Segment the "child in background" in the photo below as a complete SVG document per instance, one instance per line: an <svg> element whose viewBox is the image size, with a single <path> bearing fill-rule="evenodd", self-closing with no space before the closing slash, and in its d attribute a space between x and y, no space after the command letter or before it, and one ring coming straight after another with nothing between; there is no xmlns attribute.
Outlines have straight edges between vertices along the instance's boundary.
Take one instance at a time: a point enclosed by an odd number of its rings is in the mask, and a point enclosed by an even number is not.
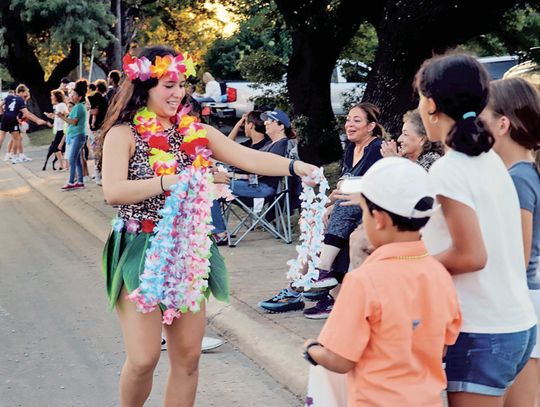
<svg viewBox="0 0 540 407"><path fill-rule="evenodd" d="M368 239L376 249L359 268L347 274L334 307L317 341L307 340L305 344L305 357L313 364L319 364L329 370L339 373L348 373L348 406L442 406L441 392L446 386L446 379L442 365L445 346L453 344L459 334L461 318L457 297L450 275L442 265L428 254L426 247L420 239L420 230L428 221L433 211L434 196L429 192L427 172L412 161L390 156L375 163L358 183L356 189L362 195L340 195L338 199L349 200L348 204L360 204L363 211L362 220Z"/></svg>
<svg viewBox="0 0 540 407"><path fill-rule="evenodd" d="M495 139L494 150L502 159L509 172L517 191L521 209L521 217L527 280L530 296L536 311L537 318L540 318L540 278L538 274L540 258L540 166L535 162L534 155L540 157L540 93L526 80L520 78L504 79L490 82L490 98L488 106L482 113L481 117L489 128ZM540 370L540 339L537 332L536 343L529 360L508 391L505 398L505 407L536 407L540 380L539 374Z"/></svg>

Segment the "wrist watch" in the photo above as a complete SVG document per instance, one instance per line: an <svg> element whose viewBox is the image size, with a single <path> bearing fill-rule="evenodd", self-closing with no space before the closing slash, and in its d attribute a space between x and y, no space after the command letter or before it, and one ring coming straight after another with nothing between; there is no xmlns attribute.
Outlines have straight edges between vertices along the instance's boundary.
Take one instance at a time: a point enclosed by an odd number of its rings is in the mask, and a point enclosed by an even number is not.
<svg viewBox="0 0 540 407"><path fill-rule="evenodd" d="M312 357L309 353L309 349L314 346L319 346L323 347L323 345L318 342L314 342L310 344L309 344L304 351L303 355L304 359L308 361L311 365L315 366L319 365L318 364Z"/></svg>

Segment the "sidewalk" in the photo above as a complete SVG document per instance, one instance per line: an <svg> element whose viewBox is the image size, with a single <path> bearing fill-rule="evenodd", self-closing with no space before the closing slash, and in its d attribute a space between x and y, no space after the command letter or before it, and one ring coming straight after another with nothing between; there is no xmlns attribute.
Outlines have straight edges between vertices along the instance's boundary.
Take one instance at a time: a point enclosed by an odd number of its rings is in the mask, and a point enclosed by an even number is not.
<svg viewBox="0 0 540 407"><path fill-rule="evenodd" d="M231 302L227 305L211 299L207 307L207 315L209 324L294 394L303 398L307 389L308 365L302 358L301 346L306 338L316 338L324 322L305 319L300 311L283 314L267 314L257 307L257 302L269 298L286 285L286 262L295 256L295 246L282 243L264 232L253 232L236 248L221 247L220 250L224 257L230 273L231 285ZM67 172L52 172L50 159L47 172L41 171L47 148L30 148L25 152L34 161L22 164L6 164L24 178L36 190L89 232L104 242L110 230L110 222L116 211L104 202L101 188L93 182L87 183L84 190L63 192L59 189L67 180L68 176Z"/></svg>

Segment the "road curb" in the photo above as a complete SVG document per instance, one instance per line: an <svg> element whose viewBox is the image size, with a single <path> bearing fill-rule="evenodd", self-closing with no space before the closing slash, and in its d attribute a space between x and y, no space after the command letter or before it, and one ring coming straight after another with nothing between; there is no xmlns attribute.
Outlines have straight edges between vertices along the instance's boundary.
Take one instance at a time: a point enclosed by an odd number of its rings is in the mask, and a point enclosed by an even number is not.
<svg viewBox="0 0 540 407"><path fill-rule="evenodd" d="M247 356L264 369L278 382L298 397L304 397L307 388L308 374L308 368L301 354L301 345L304 340L301 336L264 317L248 305L231 295L230 304L222 303L212 298L207 305L207 316L209 324L237 347ZM48 184L48 180L40 178L22 165L15 165L9 167L23 178L29 185L61 210L74 221L103 243L107 240L110 228L110 217L90 205L78 196L67 192L63 192Z"/></svg>
<svg viewBox="0 0 540 407"><path fill-rule="evenodd" d="M301 345L304 341L302 337L274 323L270 325L261 321L262 316L250 307L232 296L230 304L221 303L213 299L207 303L207 315L210 325L237 346L246 355L265 370L278 382L298 397L306 396L308 378L308 370L307 365L301 354Z"/></svg>

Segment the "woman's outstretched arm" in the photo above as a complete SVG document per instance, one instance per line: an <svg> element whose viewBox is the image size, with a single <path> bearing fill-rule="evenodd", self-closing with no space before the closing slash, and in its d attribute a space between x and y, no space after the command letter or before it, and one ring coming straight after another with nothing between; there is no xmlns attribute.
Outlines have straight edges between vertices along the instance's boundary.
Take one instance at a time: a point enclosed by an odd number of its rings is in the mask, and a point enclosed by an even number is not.
<svg viewBox="0 0 540 407"><path fill-rule="evenodd" d="M204 124L209 140L209 146L212 151L213 158L226 163L230 164L247 172L261 175L274 176L285 176L289 175L289 165L291 160L272 153L262 152L249 148L243 146L231 140L226 136L217 130L210 126ZM303 177L309 177L317 167L300 161L295 161L294 168L296 174Z"/></svg>

